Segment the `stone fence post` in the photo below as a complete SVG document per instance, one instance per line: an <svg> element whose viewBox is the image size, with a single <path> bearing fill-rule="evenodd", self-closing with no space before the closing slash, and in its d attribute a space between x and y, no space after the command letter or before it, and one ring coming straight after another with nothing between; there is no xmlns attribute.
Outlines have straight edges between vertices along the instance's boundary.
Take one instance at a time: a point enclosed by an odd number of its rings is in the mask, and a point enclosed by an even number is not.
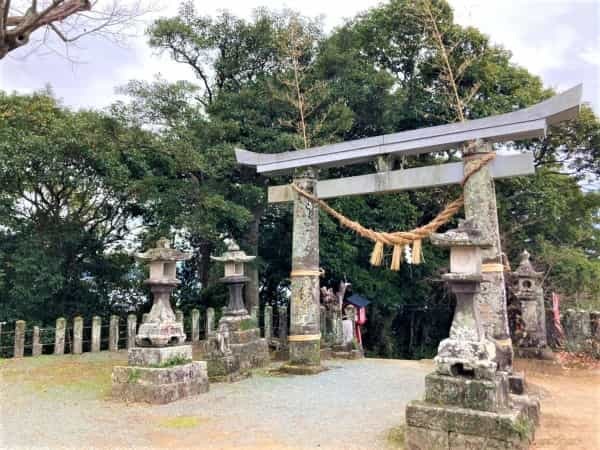
<svg viewBox="0 0 600 450"><path fill-rule="evenodd" d="M34 326L33 331L32 353L32 356L38 356L42 354L42 345L40 341L40 330L39 326Z"/></svg>
<svg viewBox="0 0 600 450"><path fill-rule="evenodd" d="M14 344L14 358L20 358L24 356L25 332L25 328L26 322L22 320L15 321Z"/></svg>
<svg viewBox="0 0 600 450"><path fill-rule="evenodd" d="M72 354L82 354L83 327L83 317L78 316L73 319L73 343Z"/></svg>
<svg viewBox="0 0 600 450"><path fill-rule="evenodd" d="M109 325L109 351L113 352L118 351L119 329L119 317L115 315L111 315Z"/></svg>
<svg viewBox="0 0 600 450"><path fill-rule="evenodd" d="M137 316L134 314L129 314L127 318L127 349L135 347L135 338L137 331Z"/></svg>
<svg viewBox="0 0 600 450"><path fill-rule="evenodd" d="M210 307L206 309L206 328L205 330L206 338L212 337L215 333L215 325L214 327L215 319L215 313L214 308Z"/></svg>
<svg viewBox="0 0 600 450"><path fill-rule="evenodd" d="M257 305L253 305L251 308L250 315L254 322L258 324L259 322L259 306Z"/></svg>
<svg viewBox="0 0 600 450"><path fill-rule="evenodd" d="M184 319L184 315L182 311L178 309L175 313L176 315L176 321L180 323L183 323Z"/></svg>
<svg viewBox="0 0 600 450"><path fill-rule="evenodd" d="M265 305L264 312L264 337L269 343L273 335L272 331L273 323L273 309L271 305Z"/></svg>
<svg viewBox="0 0 600 450"><path fill-rule="evenodd" d="M287 306L279 306L278 309L279 322L278 325L278 330L280 345L285 348L287 345L288 327L288 323Z"/></svg>
<svg viewBox="0 0 600 450"><path fill-rule="evenodd" d="M98 316L94 316L92 322L91 348L91 352L99 352L101 347L101 329L102 319Z"/></svg>
<svg viewBox="0 0 600 450"><path fill-rule="evenodd" d="M191 332L191 341L193 342L197 342L199 341L200 331L200 311L197 309L192 309L191 314L192 329Z"/></svg>
<svg viewBox="0 0 600 450"><path fill-rule="evenodd" d="M54 355L63 355L65 350L65 344L66 322L66 318L58 318L56 321L55 335L54 350Z"/></svg>

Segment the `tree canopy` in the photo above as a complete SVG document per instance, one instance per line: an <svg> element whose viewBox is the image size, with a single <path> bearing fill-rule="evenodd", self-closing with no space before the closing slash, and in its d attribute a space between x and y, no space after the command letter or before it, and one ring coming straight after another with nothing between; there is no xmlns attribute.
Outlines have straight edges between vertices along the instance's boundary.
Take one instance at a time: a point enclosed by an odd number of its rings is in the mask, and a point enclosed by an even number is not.
<svg viewBox="0 0 600 450"><path fill-rule="evenodd" d="M209 305L224 299L208 256L221 248L223 237L235 237L249 253L260 255L251 276L262 303L282 304L288 300L292 220L289 206L266 205L266 186L287 181L283 177L266 178L235 164L234 146L269 153L488 116L532 105L552 95L539 78L513 63L508 50L493 44L478 29L456 25L450 6L443 0L392 0L355 17L327 35L319 21L288 11L278 13L260 8L249 21L226 12L214 17L200 15L189 1L182 4L179 16L157 20L148 30L149 45L194 70L198 82L132 81L120 90L129 97L105 113L67 110L48 95L1 95L0 100L0 214L0 296L10 299L1 316L32 315L45 303L57 304L67 316L84 304L92 311L117 305L106 302L111 291L137 286L139 270L122 250L127 239L144 244L164 233L196 254L180 271L185 281L178 298L181 305ZM509 144L510 151L534 152L537 175L496 182L503 249L513 262L525 247L532 253L536 266L545 272L545 289L561 293L575 303L600 299L599 223L600 194L580 187L598 178L600 121L586 106L577 119L552 129L546 139ZM373 300L365 337L368 351L383 356L421 357L432 354L450 326L452 303L438 276L447 262L447 254L426 244L423 265L403 264L398 272L368 266L371 243L342 228L328 216L320 216L321 262L326 271L325 284L348 278L355 290ZM376 230L409 229L426 223L459 194L457 187L331 200L332 207ZM460 149L388 161L395 169L422 166L457 159ZM372 173L372 164L322 170L320 178ZM132 226L139 226L142 232L132 235Z"/></svg>

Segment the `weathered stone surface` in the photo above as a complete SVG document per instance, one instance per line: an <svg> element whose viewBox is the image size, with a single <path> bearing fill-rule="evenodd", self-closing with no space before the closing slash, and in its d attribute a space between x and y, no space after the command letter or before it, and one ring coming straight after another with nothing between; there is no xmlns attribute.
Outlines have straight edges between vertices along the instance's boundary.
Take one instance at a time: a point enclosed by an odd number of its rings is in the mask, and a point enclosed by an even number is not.
<svg viewBox="0 0 600 450"><path fill-rule="evenodd" d="M445 450L449 448L449 439L448 432L434 430L411 426L407 426L405 432L405 444L407 450Z"/></svg>
<svg viewBox="0 0 600 450"><path fill-rule="evenodd" d="M111 315L109 325L109 351L113 351L113 352L118 350L119 330L119 317L115 315Z"/></svg>
<svg viewBox="0 0 600 450"><path fill-rule="evenodd" d="M34 326L33 329L32 355L33 356L38 356L42 354L42 345L40 341L40 329L38 326Z"/></svg>
<svg viewBox="0 0 600 450"><path fill-rule="evenodd" d="M320 341L292 341L290 344L290 364L295 365L320 365Z"/></svg>
<svg viewBox="0 0 600 450"><path fill-rule="evenodd" d="M526 250L521 253L521 260L517 269L511 274L509 286L520 307L520 326L513 330L513 338L515 342L515 354L521 357L531 358L552 359L552 353L547 344L547 338L544 296L542 285L543 273L535 271L531 263L529 254Z"/></svg>
<svg viewBox="0 0 600 450"><path fill-rule="evenodd" d="M508 380L506 374L499 373L494 380L486 380L470 379L462 377L453 377L445 376L434 373L425 377L425 401L431 403L458 406L471 409L486 411L499 411L508 409Z"/></svg>
<svg viewBox="0 0 600 450"><path fill-rule="evenodd" d="M527 442L519 443L512 441L507 441L495 439L484 436L476 436L450 432L449 434L448 448L451 450L525 450L529 448L529 444Z"/></svg>
<svg viewBox="0 0 600 450"><path fill-rule="evenodd" d="M129 349L135 347L135 337L137 330L137 318L135 314L129 314L127 318L127 348Z"/></svg>
<svg viewBox="0 0 600 450"><path fill-rule="evenodd" d="M94 316L92 320L91 343L91 352L99 352L101 347L101 327L102 319L98 316Z"/></svg>
<svg viewBox="0 0 600 450"><path fill-rule="evenodd" d="M586 344L586 340L591 339L590 314L588 311L581 310L567 309L564 314L561 321L566 335L568 348L574 351L580 351L584 349Z"/></svg>
<svg viewBox="0 0 600 450"><path fill-rule="evenodd" d="M512 393L508 396L510 397L510 401L514 408L522 411L531 421L534 425L539 425L540 421L541 407L539 399L531 395L519 395Z"/></svg>
<svg viewBox="0 0 600 450"><path fill-rule="evenodd" d="M182 323L177 321L175 314L172 310L170 302L170 298L173 288L177 285L176 281L165 283L160 282L149 279L145 283L150 284L153 296L153 306L145 322L141 324L136 336L136 345L141 346L162 346L183 344L186 339Z"/></svg>
<svg viewBox="0 0 600 450"><path fill-rule="evenodd" d="M157 366L165 364L176 359L188 361L192 360L192 345L177 345L179 346L159 347L132 347L128 352L128 364L131 366Z"/></svg>
<svg viewBox="0 0 600 450"><path fill-rule="evenodd" d="M273 310L271 305L265 305L264 310L264 338L269 342L273 335Z"/></svg>
<svg viewBox="0 0 600 450"><path fill-rule="evenodd" d="M287 306L283 305L278 307L278 315L279 319L278 328L278 332L280 344L285 347L287 346L288 328L288 315Z"/></svg>
<svg viewBox="0 0 600 450"><path fill-rule="evenodd" d="M520 445L524 442L529 443L533 437L533 428L526 414L520 410L511 410L504 412L496 412L482 411L442 405L435 405L419 401L413 401L407 406L406 415L406 422L408 426L422 428L435 431L452 432L475 436L482 436L508 442L515 446Z"/></svg>
<svg viewBox="0 0 600 450"><path fill-rule="evenodd" d="M14 344L14 353L13 355L16 359L24 356L25 332L25 328L26 322L21 320L15 321Z"/></svg>
<svg viewBox="0 0 600 450"><path fill-rule="evenodd" d="M112 398L129 402L144 402L156 404L162 404L170 402L209 391L209 385L206 362L196 361L187 364L165 368L132 367L118 366L113 368L112 381Z"/></svg>
<svg viewBox="0 0 600 450"><path fill-rule="evenodd" d="M296 195L294 201L293 215L292 252L292 272L290 310L289 362L291 366L306 365L320 365L320 314L319 267L319 205L300 195ZM294 181L301 189L311 193L316 193L317 170L308 166L295 172ZM296 336L305 336L300 339Z"/></svg>
<svg viewBox="0 0 600 450"><path fill-rule="evenodd" d="M197 309L192 309L191 314L192 331L191 335L192 334L191 338L192 342L198 342L200 338L200 311Z"/></svg>
<svg viewBox="0 0 600 450"><path fill-rule="evenodd" d="M492 247L483 250L482 263L503 264L497 213L495 186L488 167L484 166L470 177L464 187L465 215L467 219L472 219L492 243ZM507 317L505 280L503 271L484 271L482 275L484 279L481 290L475 296L475 302L479 309L483 326L487 336L505 343L497 352L497 360L500 370L510 371L512 364L512 351ZM478 142L473 151L465 155L465 172L469 171L474 165L478 164L479 159L492 150L491 145Z"/></svg>
<svg viewBox="0 0 600 450"><path fill-rule="evenodd" d="M590 314L590 327L591 335L593 339L600 342L600 311L591 311Z"/></svg>
<svg viewBox="0 0 600 450"><path fill-rule="evenodd" d="M55 355L60 355L64 354L65 346L66 318L58 318L56 321L55 335L54 352Z"/></svg>
<svg viewBox="0 0 600 450"><path fill-rule="evenodd" d="M206 317L205 330L206 338L208 338L215 335L215 313L214 308L210 307L206 309Z"/></svg>
<svg viewBox="0 0 600 450"><path fill-rule="evenodd" d="M79 316L74 318L73 323L73 345L72 354L82 354L83 325L83 318Z"/></svg>

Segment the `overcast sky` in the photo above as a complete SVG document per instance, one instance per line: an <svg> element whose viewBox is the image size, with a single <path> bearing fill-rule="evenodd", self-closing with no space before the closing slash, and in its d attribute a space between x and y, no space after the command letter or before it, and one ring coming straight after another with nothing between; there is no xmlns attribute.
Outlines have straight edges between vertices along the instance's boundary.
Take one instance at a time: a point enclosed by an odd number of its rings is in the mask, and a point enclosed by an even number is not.
<svg viewBox="0 0 600 450"><path fill-rule="evenodd" d="M515 62L526 67L529 71L542 77L545 85L560 91L579 83L584 83L584 100L591 103L596 113L600 113L600 0L451 0L457 23L475 26L497 43L512 51ZM75 107L105 107L117 98L114 89L132 79L152 79L157 73L170 80L193 79L193 74L183 65L171 62L166 55L162 56L149 49L142 34L145 24L139 24L139 37L132 39L126 49L99 38L89 38L79 43L79 48L71 49L73 57L81 62L74 64L55 54L26 56L26 48L12 53L0 63L0 90L30 92L50 84L56 94L67 105ZM373 0L302 0L300 12L305 15L314 16L322 15L327 29L331 29L356 14L381 2ZM226 9L239 16L249 17L254 7L263 6L275 9L287 7L298 9L298 3L291 1L263 0L220 0L208 6L206 1L198 1L198 10L204 14L214 14L220 9ZM179 1L163 1L160 12L143 18L147 24L160 15L170 16L176 14Z"/></svg>

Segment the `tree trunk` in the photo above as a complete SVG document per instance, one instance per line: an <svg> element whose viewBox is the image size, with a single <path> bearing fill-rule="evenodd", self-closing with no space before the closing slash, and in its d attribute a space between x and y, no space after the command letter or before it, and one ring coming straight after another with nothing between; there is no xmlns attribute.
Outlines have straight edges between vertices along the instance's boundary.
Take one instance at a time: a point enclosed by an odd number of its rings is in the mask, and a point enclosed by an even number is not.
<svg viewBox="0 0 600 450"><path fill-rule="evenodd" d="M246 265L247 275L250 279L246 286L245 295L246 307L248 311L251 311L252 307L259 305L259 276L258 265L256 263ZM253 215L253 219L249 227L248 233L246 237L245 242L251 255L258 255L259 239L259 230L262 216L264 212L264 207L260 205L252 211Z"/></svg>
<svg viewBox="0 0 600 450"><path fill-rule="evenodd" d="M201 283L201 288L204 289L208 288L209 282L210 265L211 263L210 256L213 249L213 245L211 241L199 238L197 245L198 251L201 257L198 266L198 276Z"/></svg>

